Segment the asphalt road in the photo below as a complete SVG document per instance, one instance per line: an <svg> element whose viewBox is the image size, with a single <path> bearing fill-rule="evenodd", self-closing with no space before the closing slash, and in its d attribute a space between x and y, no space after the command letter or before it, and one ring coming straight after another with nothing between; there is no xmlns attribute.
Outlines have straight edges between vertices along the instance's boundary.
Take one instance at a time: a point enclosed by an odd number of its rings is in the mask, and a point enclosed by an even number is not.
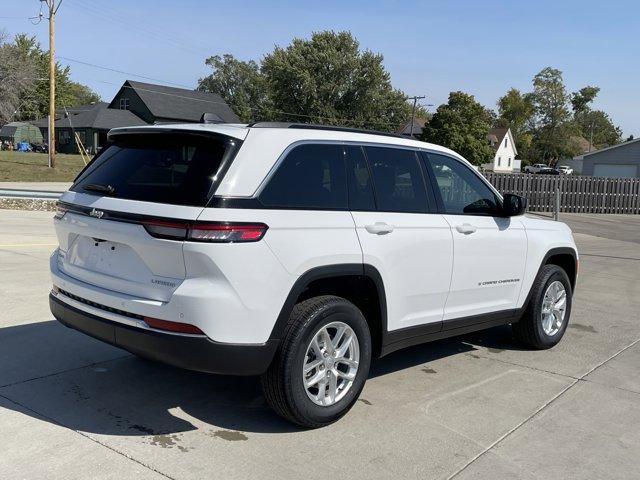
<svg viewBox="0 0 640 480"><path fill-rule="evenodd" d="M358 404L342 421L324 429L312 431L297 430L271 413L265 404L256 379L212 376L182 371L138 359L53 322L48 309L48 258L55 245L50 213L0 210L0 475L1 479L172 478L277 479L356 478L565 479L640 478L640 467L640 217L573 215L566 217L575 230L581 254L581 269L569 328L561 344L549 351L526 351L513 342L507 327L407 349L377 361Z"/></svg>

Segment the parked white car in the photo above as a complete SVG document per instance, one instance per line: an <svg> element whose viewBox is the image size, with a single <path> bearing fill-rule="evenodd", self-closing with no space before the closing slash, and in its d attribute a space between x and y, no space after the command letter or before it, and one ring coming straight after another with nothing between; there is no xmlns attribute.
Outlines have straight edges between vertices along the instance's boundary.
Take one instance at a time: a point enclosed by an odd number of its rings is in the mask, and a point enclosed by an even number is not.
<svg viewBox="0 0 640 480"><path fill-rule="evenodd" d="M261 375L266 401L283 417L305 427L321 427L337 420L355 404L367 378L372 359L412 345L510 323L515 337L529 348L546 349L558 344L568 326L579 256L569 228L561 223L524 215L527 200L515 195L500 195L466 160L447 148L400 137L337 128L261 123L250 125L169 125L114 129L109 134L110 143L80 174L71 188L61 198L54 222L59 244L50 261L53 285L49 304L54 315L63 324L140 356L197 371L239 375Z"/></svg>
<svg viewBox="0 0 640 480"><path fill-rule="evenodd" d="M557 170L561 172L560 173L564 174L569 175L573 173L573 168L570 167L565 165L561 165L556 167Z"/></svg>
<svg viewBox="0 0 640 480"><path fill-rule="evenodd" d="M542 170L550 168L548 165L540 163L536 163L538 164L529 165L525 166L524 172L527 173L538 173Z"/></svg>

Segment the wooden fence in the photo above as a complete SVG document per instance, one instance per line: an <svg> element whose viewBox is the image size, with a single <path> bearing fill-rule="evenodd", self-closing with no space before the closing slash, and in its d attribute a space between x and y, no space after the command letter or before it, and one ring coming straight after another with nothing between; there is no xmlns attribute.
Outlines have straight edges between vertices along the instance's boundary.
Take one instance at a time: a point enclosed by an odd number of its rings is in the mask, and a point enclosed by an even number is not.
<svg viewBox="0 0 640 480"><path fill-rule="evenodd" d="M515 193L528 198L528 207L530 211L553 212L556 200L556 189L560 189L560 212L589 213L640 214L640 178L610 178L568 175L520 174L511 174L488 172L484 172L484 176L502 193Z"/></svg>

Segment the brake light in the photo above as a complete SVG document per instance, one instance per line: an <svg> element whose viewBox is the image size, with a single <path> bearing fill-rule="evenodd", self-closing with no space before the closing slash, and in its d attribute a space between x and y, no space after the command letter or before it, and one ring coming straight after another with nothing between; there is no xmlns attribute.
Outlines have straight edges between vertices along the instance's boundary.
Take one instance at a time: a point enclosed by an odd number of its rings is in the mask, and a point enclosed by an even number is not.
<svg viewBox="0 0 640 480"><path fill-rule="evenodd" d="M203 331L198 328L197 326L185 323L168 321L158 319L150 317L144 317L143 319L146 324L150 327L155 329L178 333L192 334L201 335L205 335Z"/></svg>
<svg viewBox="0 0 640 480"><path fill-rule="evenodd" d="M195 224L190 228L188 238L190 240L210 242L251 242L260 240L264 235L268 227L264 224L226 223L204 223L200 224Z"/></svg>
<svg viewBox="0 0 640 480"><path fill-rule="evenodd" d="M157 238L219 243L252 242L259 241L264 235L269 227L266 224L260 223L222 222L193 222L195 223L152 220L154 221L145 221L143 224L148 233Z"/></svg>

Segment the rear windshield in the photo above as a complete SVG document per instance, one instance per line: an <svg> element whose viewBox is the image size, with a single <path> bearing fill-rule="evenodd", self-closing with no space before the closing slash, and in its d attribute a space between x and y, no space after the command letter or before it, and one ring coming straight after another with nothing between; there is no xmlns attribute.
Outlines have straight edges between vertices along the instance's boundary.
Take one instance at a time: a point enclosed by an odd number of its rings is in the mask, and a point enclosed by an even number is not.
<svg viewBox="0 0 640 480"><path fill-rule="evenodd" d="M86 168L78 177L71 190L77 192L135 200L193 206L205 206L220 178L220 166L228 165L240 145L240 141L220 135L168 134L164 132L155 134L129 134L117 136Z"/></svg>

